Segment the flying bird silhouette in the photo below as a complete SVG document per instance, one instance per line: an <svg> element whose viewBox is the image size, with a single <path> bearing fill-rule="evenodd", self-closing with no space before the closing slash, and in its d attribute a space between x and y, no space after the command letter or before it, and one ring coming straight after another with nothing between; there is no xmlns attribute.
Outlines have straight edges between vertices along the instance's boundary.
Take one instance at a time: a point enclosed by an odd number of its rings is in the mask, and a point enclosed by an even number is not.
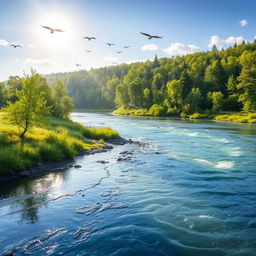
<svg viewBox="0 0 256 256"><path fill-rule="evenodd" d="M60 29L54 28L53 28L46 26L41 25L41 27L45 28L46 29L50 30L50 33L59 32L66 32Z"/></svg>
<svg viewBox="0 0 256 256"><path fill-rule="evenodd" d="M83 65L76 63L75 63L73 64L77 66L78 67Z"/></svg>
<svg viewBox="0 0 256 256"><path fill-rule="evenodd" d="M128 48L131 46L123 46L123 48L127 49Z"/></svg>
<svg viewBox="0 0 256 256"><path fill-rule="evenodd" d="M157 38L162 38L162 37L154 35L151 35L147 33L140 32L141 34L148 37L148 39Z"/></svg>
<svg viewBox="0 0 256 256"><path fill-rule="evenodd" d="M21 48L21 45L17 44L13 44L9 47L17 48Z"/></svg>
<svg viewBox="0 0 256 256"><path fill-rule="evenodd" d="M111 46L116 44L110 43L106 43L106 45Z"/></svg>
<svg viewBox="0 0 256 256"><path fill-rule="evenodd" d="M87 39L88 41L92 40L96 40L96 38L95 37L91 37L85 36L87 37L83 37L83 39Z"/></svg>
<svg viewBox="0 0 256 256"><path fill-rule="evenodd" d="M122 51L117 51L118 54L122 53Z"/></svg>
<svg viewBox="0 0 256 256"><path fill-rule="evenodd" d="M93 51L89 50L86 50L87 53L88 51L88 53Z"/></svg>

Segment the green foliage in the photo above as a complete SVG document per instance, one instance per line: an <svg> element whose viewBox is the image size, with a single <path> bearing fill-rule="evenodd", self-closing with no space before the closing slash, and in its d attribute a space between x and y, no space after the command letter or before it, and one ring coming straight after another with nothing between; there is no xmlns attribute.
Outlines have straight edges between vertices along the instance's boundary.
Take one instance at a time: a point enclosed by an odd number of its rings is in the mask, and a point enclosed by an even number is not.
<svg viewBox="0 0 256 256"><path fill-rule="evenodd" d="M213 51L195 53L184 56L178 56L170 58L163 58L159 59L155 57L154 61L141 62L97 69L48 76L48 80L52 81L57 77L61 78L69 91L69 95L74 99L75 108L119 108L123 107L125 114L137 114L140 112L144 115L149 114L149 109L155 104L160 105L167 109L166 114L171 115L179 115L182 113L188 116L194 112L202 113L213 108L216 111L238 111L242 110L255 112L255 61L256 43L236 45L225 50L218 51L215 46ZM214 92L220 92L221 94L214 95L214 101L209 95ZM147 109L142 111L137 109ZM199 100L197 103L196 96Z"/></svg>
<svg viewBox="0 0 256 256"><path fill-rule="evenodd" d="M88 150L97 147L99 147L103 139L105 140L113 138L119 138L119 134L115 131L109 128L89 128L77 123L73 122L70 120L58 118L50 118L46 124L39 123L27 132L26 138L21 140L19 136L18 129L11 126L5 121L3 113L0 116L0 175L7 175L14 174L24 169L29 168L41 162L48 161L58 161L67 158L72 158L82 150ZM96 142L89 139L99 139L101 142Z"/></svg>
<svg viewBox="0 0 256 256"><path fill-rule="evenodd" d="M164 107L160 105L156 104L154 104L154 106L153 104L149 110L149 114L153 116L162 116L166 115L166 112Z"/></svg>
<svg viewBox="0 0 256 256"><path fill-rule="evenodd" d="M57 79L56 82L56 84L54 88L53 107L53 114L55 117L64 118L68 118L71 111L72 111L73 107L72 101L71 98L66 95L67 94L67 90L61 80Z"/></svg>
<svg viewBox="0 0 256 256"><path fill-rule="evenodd" d="M235 113L233 114L218 115L213 119L218 120L225 121L229 121L243 123L256 123L256 114L254 113L247 113L249 114L241 113Z"/></svg>
<svg viewBox="0 0 256 256"><path fill-rule="evenodd" d="M255 50L254 52L245 51L240 57L240 62L242 66L242 70L239 77L238 76L239 85L238 83L238 88L242 90L243 93L239 96L239 101L243 102L243 107L244 111L249 112L249 111L254 112L256 111L256 54Z"/></svg>
<svg viewBox="0 0 256 256"><path fill-rule="evenodd" d="M17 126L19 130L20 137L24 137L27 131L32 128L35 124L37 122L49 114L49 107L46 107L46 101L44 97L44 93L39 89L40 83L39 85L40 77L32 70L31 76L26 76L22 81L21 90L16 90L16 94L17 100L13 103L10 101L8 101L7 106L3 109L6 115L6 116L10 123Z"/></svg>
<svg viewBox="0 0 256 256"><path fill-rule="evenodd" d="M224 99L224 95L220 92L211 92L213 93L208 93L208 98L211 99L212 103L212 109L214 112L218 112L222 110L223 109Z"/></svg>

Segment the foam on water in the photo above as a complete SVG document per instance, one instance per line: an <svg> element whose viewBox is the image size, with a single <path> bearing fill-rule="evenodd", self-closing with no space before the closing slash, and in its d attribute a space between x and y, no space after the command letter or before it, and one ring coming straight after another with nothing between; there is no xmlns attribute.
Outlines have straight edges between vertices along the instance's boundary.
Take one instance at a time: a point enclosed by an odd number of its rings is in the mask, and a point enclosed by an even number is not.
<svg viewBox="0 0 256 256"><path fill-rule="evenodd" d="M221 162L217 162L215 166L215 168L220 169L230 169L234 167L234 162L228 161L219 161Z"/></svg>

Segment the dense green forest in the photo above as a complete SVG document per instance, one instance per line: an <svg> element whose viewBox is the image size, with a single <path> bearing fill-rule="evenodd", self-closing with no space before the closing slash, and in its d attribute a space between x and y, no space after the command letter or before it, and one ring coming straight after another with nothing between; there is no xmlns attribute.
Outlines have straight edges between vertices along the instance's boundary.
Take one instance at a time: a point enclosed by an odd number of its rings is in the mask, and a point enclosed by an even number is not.
<svg viewBox="0 0 256 256"><path fill-rule="evenodd" d="M47 79L51 82L57 77L62 78L69 91L69 95L73 98L75 107L78 108L105 108L140 109L141 114L149 113L152 115L179 115L183 116L190 115L194 113L202 113L226 111L235 111L256 112L256 43L246 43L244 42L240 45L235 45L227 49L218 51L215 46L210 52L200 52L183 56L179 56L171 58L156 58L152 61L114 66L86 71L79 71L70 73L47 76Z"/></svg>
<svg viewBox="0 0 256 256"><path fill-rule="evenodd" d="M50 84L54 84L57 78L61 79L68 90L69 96L72 97L75 108L113 108L111 109L119 108L119 114L125 113L130 110L137 110L136 114L187 116L196 113L218 113L222 111L243 112L256 112L256 43L246 43L244 42L240 45L235 45L225 50L219 50L214 46L212 51L195 53L184 56L178 56L171 58L159 58L155 57L154 61L149 61L137 63L120 65L96 69L92 69L88 71L83 70L75 72L47 75L46 78ZM12 98L12 88L16 86L19 81L18 77L11 77L6 84L2 83L0 86L0 104L4 105L7 98ZM5 91L9 87L7 95Z"/></svg>

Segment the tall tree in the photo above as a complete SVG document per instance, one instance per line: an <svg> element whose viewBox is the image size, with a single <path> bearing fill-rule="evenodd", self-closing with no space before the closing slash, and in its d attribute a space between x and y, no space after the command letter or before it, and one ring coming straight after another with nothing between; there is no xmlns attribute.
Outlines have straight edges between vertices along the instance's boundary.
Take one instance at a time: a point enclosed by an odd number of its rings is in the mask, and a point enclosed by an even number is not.
<svg viewBox="0 0 256 256"><path fill-rule="evenodd" d="M46 106L46 101L44 97L44 93L40 89L40 76L33 71L30 76L26 75L26 77L21 80L21 89L16 91L16 95L17 99L13 104L11 101L8 101L7 106L3 109L6 114L7 118L10 122L18 127L20 137L23 138L29 129L33 127L35 123L39 121L43 118L50 113L50 108Z"/></svg>
<svg viewBox="0 0 256 256"><path fill-rule="evenodd" d="M239 100L243 103L243 107L244 111L250 111L255 112L256 110L256 52L249 52L247 51L242 54L240 58L240 62L242 66L242 70L240 76L238 77L239 85L238 83L238 88L242 90L244 92L240 95Z"/></svg>

